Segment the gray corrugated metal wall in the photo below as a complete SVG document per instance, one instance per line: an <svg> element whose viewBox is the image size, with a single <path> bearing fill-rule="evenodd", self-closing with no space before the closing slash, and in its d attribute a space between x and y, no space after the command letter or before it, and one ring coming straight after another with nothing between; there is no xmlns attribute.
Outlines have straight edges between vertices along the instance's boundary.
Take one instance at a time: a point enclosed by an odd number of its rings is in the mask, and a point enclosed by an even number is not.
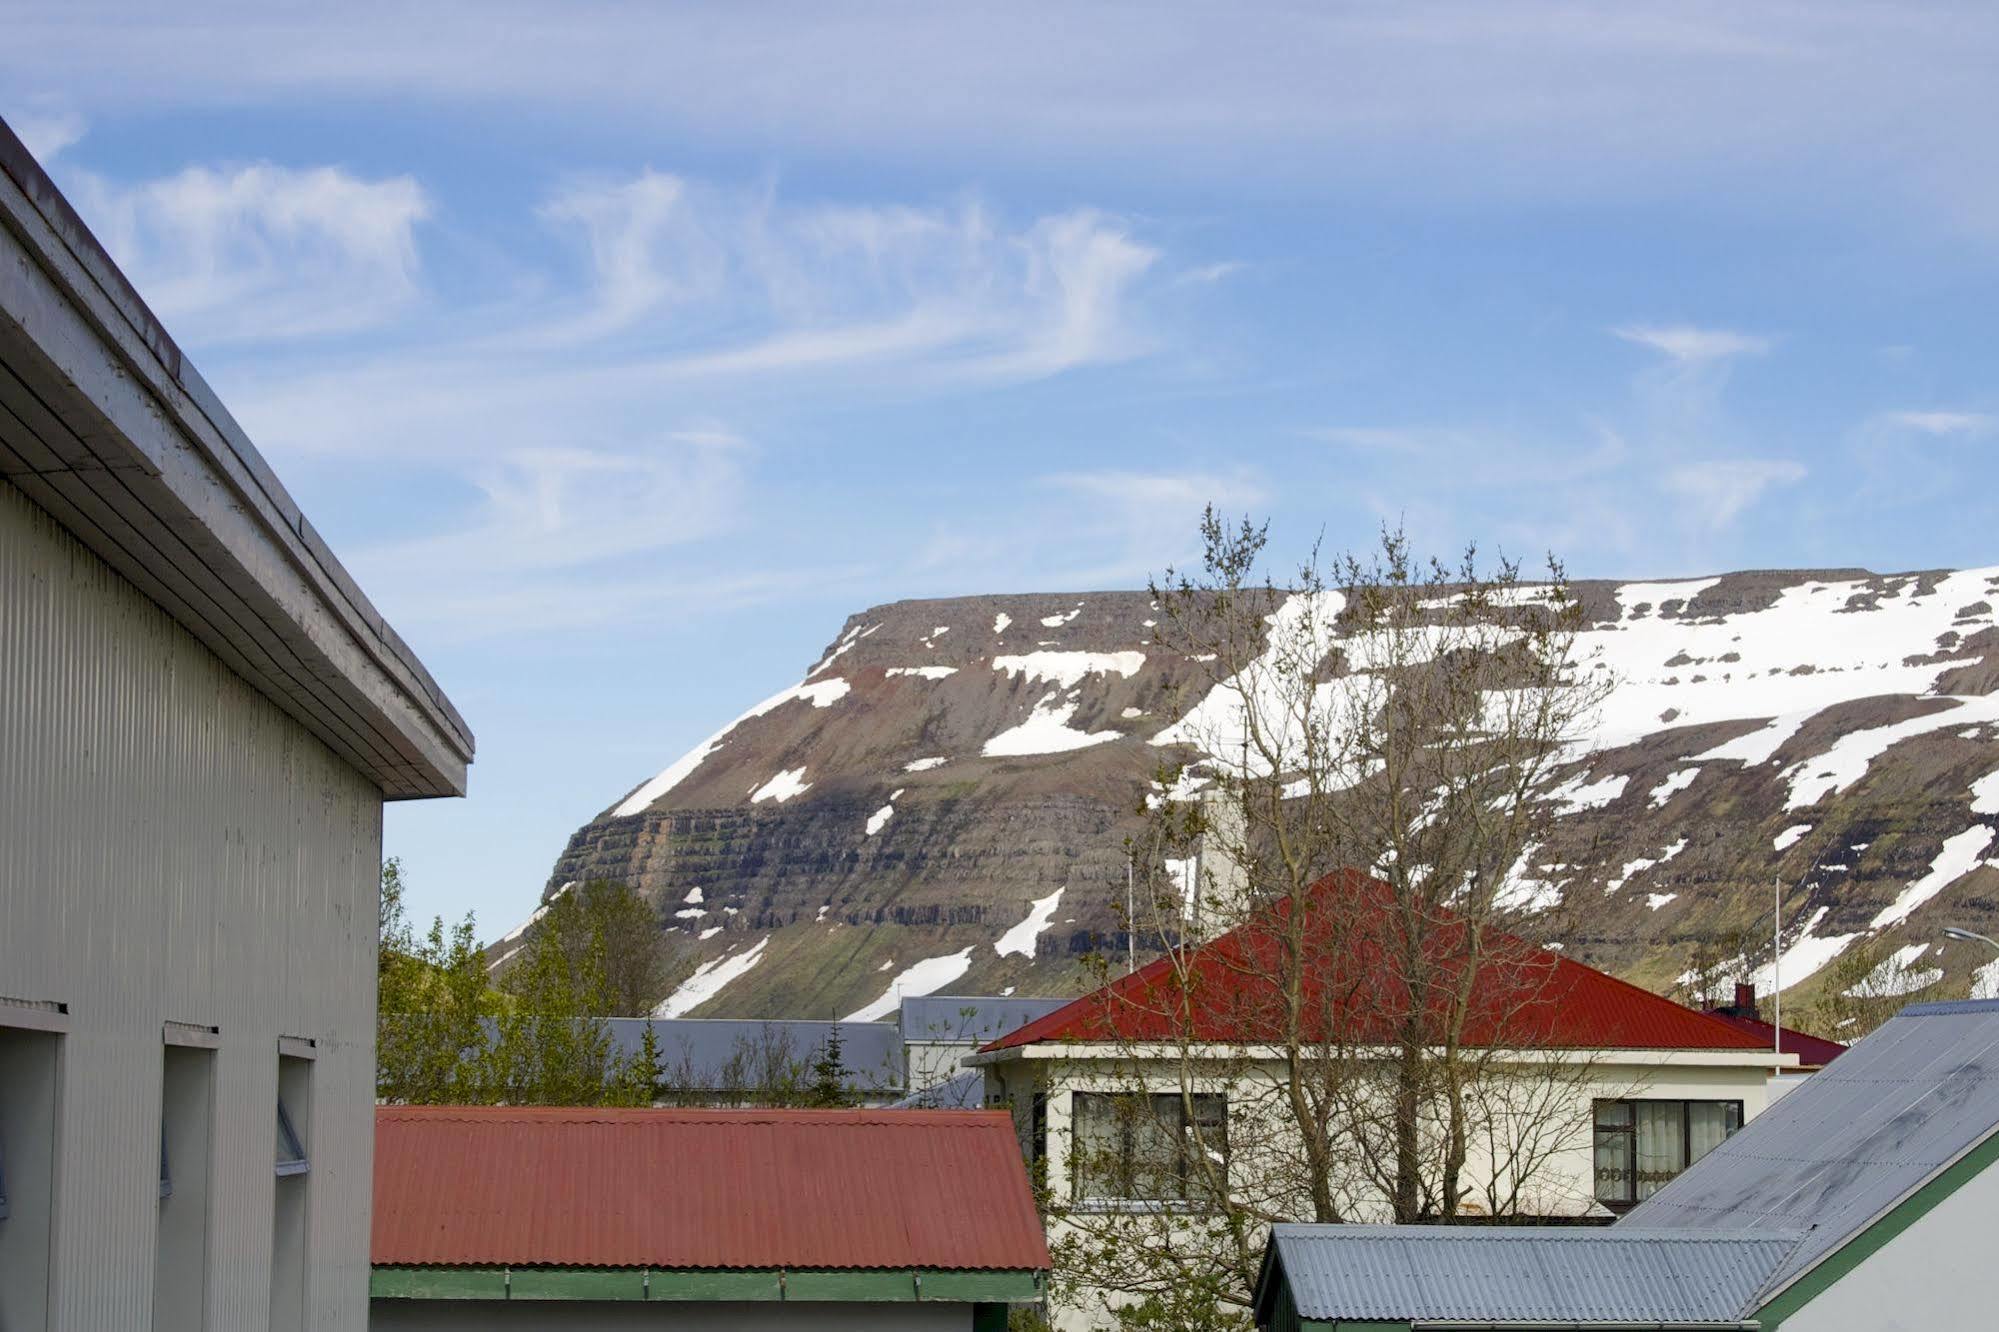
<svg viewBox="0 0 1999 1332"><path fill-rule="evenodd" d="M267 1324L273 1188L274 1103L280 1035L314 1038L307 1327L359 1329L366 1324L372 1141L375 906L381 827L380 794L8 485L0 482L0 996L66 1002L50 1326L69 1332L148 1326L156 1219L163 1020L218 1026L209 1279L209 1327L246 1330Z"/></svg>

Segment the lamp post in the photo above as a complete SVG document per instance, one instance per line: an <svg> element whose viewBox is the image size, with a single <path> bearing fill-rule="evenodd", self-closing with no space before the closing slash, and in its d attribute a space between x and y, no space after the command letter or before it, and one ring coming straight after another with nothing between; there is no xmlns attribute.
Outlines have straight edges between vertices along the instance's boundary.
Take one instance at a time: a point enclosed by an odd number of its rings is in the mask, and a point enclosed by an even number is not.
<svg viewBox="0 0 1999 1332"><path fill-rule="evenodd" d="M1945 926L1941 932L1948 938L1969 942L1981 942L1993 948L1995 952L1999 952L1999 941L1983 934L1953 926Z"/></svg>

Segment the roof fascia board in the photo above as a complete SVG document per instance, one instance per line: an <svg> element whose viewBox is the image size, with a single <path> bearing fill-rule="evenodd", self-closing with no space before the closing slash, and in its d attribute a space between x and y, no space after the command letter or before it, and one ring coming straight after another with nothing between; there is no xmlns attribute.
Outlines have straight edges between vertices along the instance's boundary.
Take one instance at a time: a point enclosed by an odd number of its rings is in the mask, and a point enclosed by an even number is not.
<svg viewBox="0 0 1999 1332"><path fill-rule="evenodd" d="M1873 1217L1846 1241L1766 1295L1756 1313L1764 1328L1773 1329L1827 1290L1999 1159L1999 1125L1995 1125L1981 1138Z"/></svg>
<svg viewBox="0 0 1999 1332"><path fill-rule="evenodd" d="M1275 1045L1237 1045L1221 1043L1120 1042L1110 1040L1029 1044L973 1053L962 1062L983 1067L1010 1059L1122 1061L1178 1059L1275 1061L1285 1057L1285 1049ZM1482 1052L1480 1057L1507 1062L1617 1065L1647 1067L1695 1067L1789 1069L1797 1067L1797 1056L1762 1050L1610 1049L1592 1050L1552 1049L1502 1049ZM1374 1048L1383 1059L1393 1054L1389 1046ZM1342 1053L1364 1055L1367 1050L1357 1047Z"/></svg>
<svg viewBox="0 0 1999 1332"><path fill-rule="evenodd" d="M432 679L328 551L256 450L13 134L0 122L0 232L21 260L0 265L0 318L74 400L90 409L79 439L98 465L81 468L94 484L115 481L138 496L158 521L205 558L195 576L228 585L301 658L308 678L299 686L251 675L251 682L394 796L462 794L474 744L469 729ZM300 686L325 698L322 707L359 711L395 752L395 759L358 753L350 736L327 737L327 720L292 696ZM207 623L186 626L209 643L221 630ZM122 572L121 559L98 550Z"/></svg>

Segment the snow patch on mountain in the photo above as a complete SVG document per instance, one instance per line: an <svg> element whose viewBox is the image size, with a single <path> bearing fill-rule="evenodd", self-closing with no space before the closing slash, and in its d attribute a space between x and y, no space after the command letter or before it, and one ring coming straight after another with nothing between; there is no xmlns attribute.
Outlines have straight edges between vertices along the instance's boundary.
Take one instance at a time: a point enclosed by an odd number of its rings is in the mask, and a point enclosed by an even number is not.
<svg viewBox="0 0 1999 1332"><path fill-rule="evenodd" d="M1702 770L1697 766L1674 770L1651 789L1648 795L1650 806L1654 808L1663 807L1675 794L1690 787Z"/></svg>
<svg viewBox="0 0 1999 1332"><path fill-rule="evenodd" d="M1146 658L1143 652L1132 650L1107 653L1082 651L1045 650L1027 654L995 656L992 662L994 669L1012 675L1019 675L1029 682L1048 681L1066 688L1073 688L1089 675L1117 675L1129 678L1143 668Z"/></svg>
<svg viewBox="0 0 1999 1332"><path fill-rule="evenodd" d="M1006 931L993 945L999 956L1017 955L1033 959L1038 937L1050 924L1064 892L1065 888L1058 888L1052 894L1034 901L1026 918Z"/></svg>
<svg viewBox="0 0 1999 1332"><path fill-rule="evenodd" d="M722 745L729 733L744 722L764 715L792 701L806 701L816 708L826 708L850 694L851 685L845 678L837 677L828 680L802 683L772 696L748 710L637 789L612 811L614 818L639 814L689 776Z"/></svg>
<svg viewBox="0 0 1999 1332"><path fill-rule="evenodd" d="M744 953L734 949L702 965L653 1010L653 1017L667 1019L679 1017L713 998L727 986L749 972L759 962L770 937L766 935Z"/></svg>
<svg viewBox="0 0 1999 1332"><path fill-rule="evenodd" d="M1782 952L1775 967L1767 962L1749 978L1759 991L1774 991L1778 980L1785 989L1799 985L1837 958L1860 934L1856 933L1820 936L1815 933L1830 909L1820 906L1812 914L1789 946Z"/></svg>
<svg viewBox="0 0 1999 1332"><path fill-rule="evenodd" d="M921 960L897 974L880 997L843 1018L842 1022L866 1022L880 1020L896 1010L904 997L918 997L933 993L962 976L970 969L975 946L969 945L957 953Z"/></svg>
<svg viewBox="0 0 1999 1332"><path fill-rule="evenodd" d="M1812 830L1813 825L1807 824L1789 826L1773 839L1773 849L1780 853L1789 849Z"/></svg>
<svg viewBox="0 0 1999 1332"><path fill-rule="evenodd" d="M780 804L802 794L813 784L802 780L806 771L804 765L797 768L781 771L750 793L750 803L759 803L765 800L773 800Z"/></svg>
<svg viewBox="0 0 1999 1332"><path fill-rule="evenodd" d="M1019 757L1067 752L1122 738L1124 733L1116 731L1084 732L1068 725L1078 709L1075 702L1061 703L1056 701L1058 695L1052 692L1036 704L1025 721L996 735L986 742L982 752L986 757Z"/></svg>
<svg viewBox="0 0 1999 1332"><path fill-rule="evenodd" d="M1994 837L1994 828L1980 823L1946 839L1926 874L1912 883L1870 921L1871 928L1882 929L1901 923L1950 884L1978 867L1981 856Z"/></svg>

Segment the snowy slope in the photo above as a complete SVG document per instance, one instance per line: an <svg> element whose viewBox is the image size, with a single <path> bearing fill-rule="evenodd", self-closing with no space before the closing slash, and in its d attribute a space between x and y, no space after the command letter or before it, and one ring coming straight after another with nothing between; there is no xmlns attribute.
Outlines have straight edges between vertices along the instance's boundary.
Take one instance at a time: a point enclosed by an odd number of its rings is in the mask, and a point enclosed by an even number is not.
<svg viewBox="0 0 1999 1332"><path fill-rule="evenodd" d="M1169 654L1152 637L1158 613L1143 594L1123 592L902 602L856 615L806 677L643 781L574 836L549 886L600 875L628 880L670 904L697 882L731 913L666 923L682 946L676 1012L826 1016L869 1011L940 976L959 989L1058 994L1080 983L1080 954L1103 943L1124 885L1123 840L1146 782L1191 737L1227 734L1227 691L1211 691L1205 664ZM1515 871L1522 893L1573 955L1665 989L1698 943L1759 936L1747 962L1767 968L1769 882L1786 883L1785 986L1802 985L1860 939L1907 947L1947 923L1999 929L1982 903L1999 895L1999 615L1999 569L1909 575L1748 573L1681 581L1578 584L1588 619L1583 661L1618 684L1557 794L1556 833ZM1954 985L1985 960L1958 946L1932 958ZM784 965L765 961L756 940L814 930L787 942Z"/></svg>

